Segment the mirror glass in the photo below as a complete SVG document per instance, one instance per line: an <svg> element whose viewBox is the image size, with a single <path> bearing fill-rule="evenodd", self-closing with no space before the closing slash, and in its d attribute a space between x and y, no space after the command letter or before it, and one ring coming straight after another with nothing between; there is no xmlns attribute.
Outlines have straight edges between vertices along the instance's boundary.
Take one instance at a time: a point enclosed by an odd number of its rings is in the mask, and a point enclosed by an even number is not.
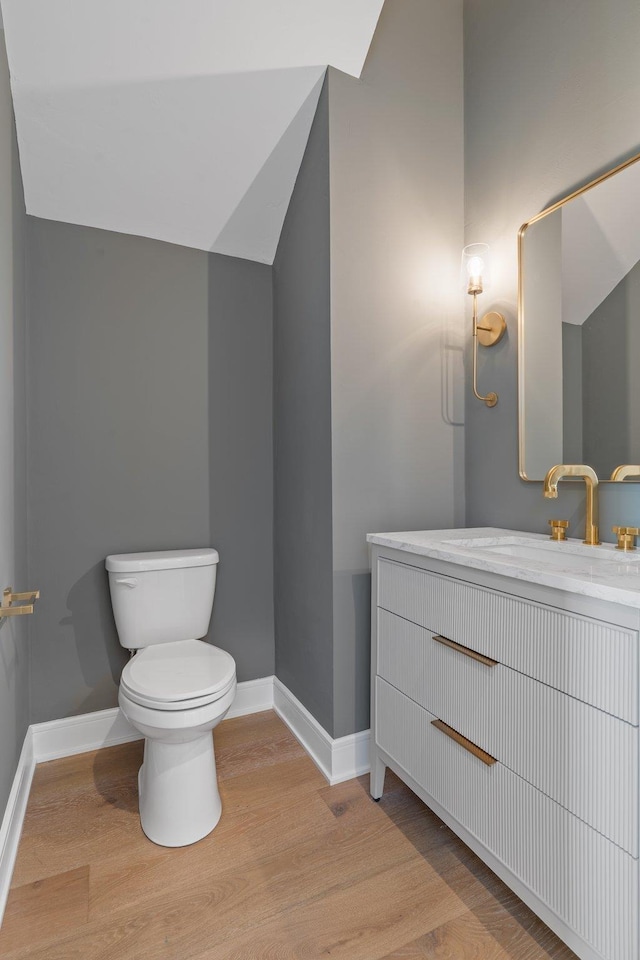
<svg viewBox="0 0 640 960"><path fill-rule="evenodd" d="M522 226L519 237L519 468L522 479L543 480L548 469L556 463L585 463L591 465L602 480L608 480L617 464L640 463L640 198L640 154L552 206Z"/></svg>

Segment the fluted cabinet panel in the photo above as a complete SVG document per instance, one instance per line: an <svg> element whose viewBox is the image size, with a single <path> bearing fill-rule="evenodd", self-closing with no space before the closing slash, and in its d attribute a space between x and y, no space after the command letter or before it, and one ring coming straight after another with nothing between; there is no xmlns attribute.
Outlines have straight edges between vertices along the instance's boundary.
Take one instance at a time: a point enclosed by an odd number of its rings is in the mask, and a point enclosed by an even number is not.
<svg viewBox="0 0 640 960"><path fill-rule="evenodd" d="M504 665L488 666L434 640L433 632L379 608L378 613L378 674L499 760L503 764L633 855L638 857L638 728L599 710Z"/></svg>
<svg viewBox="0 0 640 960"><path fill-rule="evenodd" d="M432 726L433 715L380 678L375 683L375 742L435 800L486 847L592 948L609 960L637 960L638 861L500 763L488 766Z"/></svg>
<svg viewBox="0 0 640 960"><path fill-rule="evenodd" d="M567 613L559 609L381 558L378 562L378 606L493 658L514 669L633 724L638 724L637 682L638 676L638 639L635 631L586 617Z"/></svg>
<svg viewBox="0 0 640 960"><path fill-rule="evenodd" d="M589 602L552 588L532 592L525 583L467 570L451 567L452 576L443 574L444 564L416 556L414 565L380 548L374 549L374 584L372 716L372 793L381 795L383 764L388 763L465 838L583 960L639 960L639 810L638 635L635 619L615 604ZM448 726L443 730L431 725L434 718Z"/></svg>

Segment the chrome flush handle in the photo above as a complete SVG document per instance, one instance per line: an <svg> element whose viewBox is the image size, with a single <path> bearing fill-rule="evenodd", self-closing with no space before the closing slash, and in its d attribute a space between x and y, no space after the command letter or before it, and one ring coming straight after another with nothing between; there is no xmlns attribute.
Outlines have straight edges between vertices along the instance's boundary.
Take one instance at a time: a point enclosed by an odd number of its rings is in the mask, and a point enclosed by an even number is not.
<svg viewBox="0 0 640 960"><path fill-rule="evenodd" d="M131 589L135 588L138 584L137 578L116 578L115 581L117 584L121 584Z"/></svg>

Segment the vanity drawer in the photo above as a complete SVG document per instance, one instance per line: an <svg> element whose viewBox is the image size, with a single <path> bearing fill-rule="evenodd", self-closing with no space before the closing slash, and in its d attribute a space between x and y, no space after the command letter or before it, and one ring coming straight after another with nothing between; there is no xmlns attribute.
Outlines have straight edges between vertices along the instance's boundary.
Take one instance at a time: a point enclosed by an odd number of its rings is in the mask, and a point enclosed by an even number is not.
<svg viewBox="0 0 640 960"><path fill-rule="evenodd" d="M633 724L638 724L637 694L638 662L636 631L574 614L565 614L562 610L381 558L378 562L378 606L496 660L501 663Z"/></svg>
<svg viewBox="0 0 640 960"><path fill-rule="evenodd" d="M638 728L499 663L493 666L479 661L436 640L432 632L379 608L377 622L377 671L380 676L469 739L477 743L500 762L634 856L638 857ZM570 751L561 747L569 742Z"/></svg>
<svg viewBox="0 0 640 960"><path fill-rule="evenodd" d="M497 857L580 936L607 960L638 960L637 912L638 892L638 861L499 763L488 766L433 726L433 715L380 678L376 678L375 743L431 797Z"/></svg>

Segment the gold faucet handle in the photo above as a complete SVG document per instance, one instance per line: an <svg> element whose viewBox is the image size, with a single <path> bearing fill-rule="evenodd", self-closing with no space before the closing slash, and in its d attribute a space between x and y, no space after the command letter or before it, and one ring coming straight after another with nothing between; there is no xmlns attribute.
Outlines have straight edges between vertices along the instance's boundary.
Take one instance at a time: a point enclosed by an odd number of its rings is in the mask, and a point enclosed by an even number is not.
<svg viewBox="0 0 640 960"><path fill-rule="evenodd" d="M566 532L569 526L569 521L565 520L550 519L548 522L551 527L551 539L557 541L564 541L566 538Z"/></svg>
<svg viewBox="0 0 640 960"><path fill-rule="evenodd" d="M616 549L626 551L636 550L635 537L640 535L640 528L636 527L617 526L613 526L612 530L617 536L618 541Z"/></svg>

